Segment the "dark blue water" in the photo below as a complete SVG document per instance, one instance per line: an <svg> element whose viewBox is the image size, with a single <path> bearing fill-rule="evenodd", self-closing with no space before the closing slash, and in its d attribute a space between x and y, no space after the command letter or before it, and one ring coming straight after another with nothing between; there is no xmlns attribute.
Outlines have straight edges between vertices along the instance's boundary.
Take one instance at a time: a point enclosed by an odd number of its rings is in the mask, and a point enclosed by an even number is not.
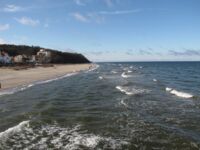
<svg viewBox="0 0 200 150"><path fill-rule="evenodd" d="M200 62L145 62L143 63L100 63L98 69L89 72L85 72L47 83L36 85L9 95L0 95L0 149L68 149L72 150L77 149L140 149L182 149L200 149Z"/></svg>

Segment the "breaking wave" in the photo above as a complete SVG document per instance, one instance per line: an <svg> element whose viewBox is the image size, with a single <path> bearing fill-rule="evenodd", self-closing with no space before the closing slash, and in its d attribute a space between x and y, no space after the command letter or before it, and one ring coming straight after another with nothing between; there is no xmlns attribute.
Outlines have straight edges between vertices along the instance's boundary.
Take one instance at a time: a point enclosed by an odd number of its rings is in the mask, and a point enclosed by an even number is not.
<svg viewBox="0 0 200 150"><path fill-rule="evenodd" d="M131 75L127 75L124 71L121 75L123 78L127 78L131 77Z"/></svg>
<svg viewBox="0 0 200 150"><path fill-rule="evenodd" d="M120 102L120 104L121 104L126 107L128 107L128 105L124 100L123 98Z"/></svg>
<svg viewBox="0 0 200 150"><path fill-rule="evenodd" d="M102 80L104 78L101 76L99 76L99 79Z"/></svg>
<svg viewBox="0 0 200 150"><path fill-rule="evenodd" d="M10 89L8 89L0 91L0 96L7 95L11 95L15 93L23 91L35 85L36 84L28 84L30 85L25 85L23 86Z"/></svg>
<svg viewBox="0 0 200 150"><path fill-rule="evenodd" d="M111 73L116 74L118 72L114 71L111 71Z"/></svg>
<svg viewBox="0 0 200 150"><path fill-rule="evenodd" d="M170 92L170 93L179 97L186 98L190 98L195 97L191 94L179 91L176 90L168 87L166 87L166 91Z"/></svg>
<svg viewBox="0 0 200 150"><path fill-rule="evenodd" d="M78 74L76 73L70 73L66 74L66 75L55 78L41 81L36 82L34 85L42 84L47 83L58 80L68 77L74 75Z"/></svg>
<svg viewBox="0 0 200 150"><path fill-rule="evenodd" d="M29 121L24 121L18 124L18 125L8 129L0 134L0 148L5 149L50 149L48 148L57 149L65 149L69 150L86 149L96 149L99 145L103 143L103 147L105 148L114 149L121 149L121 146L129 144L125 141L122 141L118 139L115 139L103 137L96 135L88 133L85 132L87 131L82 131L80 125L78 125L73 128L66 128L60 127L57 125L45 125L38 127L32 127L32 126ZM13 144L8 144L11 143Z"/></svg>
<svg viewBox="0 0 200 150"><path fill-rule="evenodd" d="M157 79L154 78L153 81L156 82L157 82Z"/></svg>
<svg viewBox="0 0 200 150"><path fill-rule="evenodd" d="M127 95L134 95L141 94L145 92L147 92L147 90L143 89L139 89L126 87L120 86L116 86L116 90L117 89L123 93L125 93Z"/></svg>
<svg viewBox="0 0 200 150"><path fill-rule="evenodd" d="M18 132L22 131L23 128L29 124L29 121L24 121L20 123L16 126L10 128L5 131L0 133L0 139L1 141L4 140L10 136L11 136Z"/></svg>
<svg viewBox="0 0 200 150"><path fill-rule="evenodd" d="M96 64L94 65L87 71L85 72L87 73L95 70L99 68L100 66Z"/></svg>

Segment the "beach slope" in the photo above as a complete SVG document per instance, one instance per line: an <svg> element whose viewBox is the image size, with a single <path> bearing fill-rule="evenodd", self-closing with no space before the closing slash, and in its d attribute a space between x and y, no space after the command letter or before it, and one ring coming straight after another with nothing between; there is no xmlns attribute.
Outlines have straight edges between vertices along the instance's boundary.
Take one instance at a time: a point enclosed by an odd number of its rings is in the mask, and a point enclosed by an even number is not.
<svg viewBox="0 0 200 150"><path fill-rule="evenodd" d="M6 90L4 89L14 88L20 86L26 85L39 81L44 80L48 80L54 78L60 77L65 75L69 73L82 71L83 70L87 70L89 69L94 65L90 64L75 64L71 65L54 65L51 67L38 67L30 68L26 69L16 70L12 68L0 68L0 78L1 88L0 90Z"/></svg>

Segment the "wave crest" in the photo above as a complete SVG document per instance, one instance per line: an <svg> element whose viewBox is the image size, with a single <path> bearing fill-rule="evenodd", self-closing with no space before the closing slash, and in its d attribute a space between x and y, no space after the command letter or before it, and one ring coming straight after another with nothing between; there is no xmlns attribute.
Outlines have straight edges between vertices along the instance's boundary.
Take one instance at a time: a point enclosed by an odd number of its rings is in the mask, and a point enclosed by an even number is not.
<svg viewBox="0 0 200 150"><path fill-rule="evenodd" d="M121 75L123 78L127 78L131 77L131 75L127 75L124 71Z"/></svg>
<svg viewBox="0 0 200 150"><path fill-rule="evenodd" d="M125 141L124 141L117 139L113 139L109 137L104 137L97 135L92 134L82 130L80 125L76 125L76 126L72 128L68 128L60 127L57 124L53 125L43 125L39 127L33 127L29 122L31 121L24 121L18 124L18 125L8 129L0 134L0 147L4 149L50 149L48 148L57 149L66 149L73 150L82 149L84 146L84 149L98 149L100 143L104 143L103 147L107 149L121 149L121 146L129 144ZM12 145L8 144L12 141Z"/></svg>
<svg viewBox="0 0 200 150"><path fill-rule="evenodd" d="M120 86L116 86L116 90L117 89L123 93L125 93L127 95L132 95L141 94L145 92L147 92L147 90L143 89L132 88Z"/></svg>
<svg viewBox="0 0 200 150"><path fill-rule="evenodd" d="M167 87L166 86L166 91L170 92L170 93L179 97L186 98L190 98L194 97L192 94L184 92L178 91L174 89Z"/></svg>

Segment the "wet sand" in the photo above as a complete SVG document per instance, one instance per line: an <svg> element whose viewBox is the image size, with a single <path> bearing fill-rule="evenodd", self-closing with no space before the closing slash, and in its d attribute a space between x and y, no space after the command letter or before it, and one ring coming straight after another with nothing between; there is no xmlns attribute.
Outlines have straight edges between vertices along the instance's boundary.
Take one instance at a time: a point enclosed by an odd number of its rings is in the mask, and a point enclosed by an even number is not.
<svg viewBox="0 0 200 150"><path fill-rule="evenodd" d="M19 70L15 70L11 68L0 68L0 78L1 88L0 90L3 90L29 84L37 81L46 80L58 77L63 76L69 73L82 71L83 70L87 70L94 66L93 64L75 64L71 65L55 65L52 67L38 67L25 69Z"/></svg>

